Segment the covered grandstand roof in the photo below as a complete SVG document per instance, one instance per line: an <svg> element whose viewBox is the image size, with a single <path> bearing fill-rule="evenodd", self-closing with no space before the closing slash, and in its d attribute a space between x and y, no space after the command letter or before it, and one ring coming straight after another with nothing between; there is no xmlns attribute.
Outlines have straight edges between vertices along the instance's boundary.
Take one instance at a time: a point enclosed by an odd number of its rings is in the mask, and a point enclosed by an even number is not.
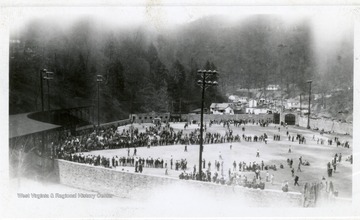
<svg viewBox="0 0 360 220"><path fill-rule="evenodd" d="M40 132L57 128L61 127L61 126L53 124L42 122L29 118L28 115L32 113L23 113L25 114L21 114L11 115L9 117L9 138L12 138Z"/></svg>

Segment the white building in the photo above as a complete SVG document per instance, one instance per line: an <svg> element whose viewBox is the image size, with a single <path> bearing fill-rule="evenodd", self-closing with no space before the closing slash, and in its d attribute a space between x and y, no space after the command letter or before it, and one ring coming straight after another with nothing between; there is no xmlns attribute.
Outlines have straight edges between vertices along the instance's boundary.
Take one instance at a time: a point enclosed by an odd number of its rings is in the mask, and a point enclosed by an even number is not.
<svg viewBox="0 0 360 220"><path fill-rule="evenodd" d="M298 100L296 99L289 99L285 101L287 102L283 104L285 104L285 109L290 109L299 108L300 104Z"/></svg>
<svg viewBox="0 0 360 220"><path fill-rule="evenodd" d="M276 91L280 90L280 86L278 85L268 85L266 89L266 90L271 91Z"/></svg>
<svg viewBox="0 0 360 220"><path fill-rule="evenodd" d="M251 99L249 102L249 108L256 108L257 106L257 101L255 99Z"/></svg>
<svg viewBox="0 0 360 220"><path fill-rule="evenodd" d="M239 102L239 96L235 95L230 95L228 98L229 102Z"/></svg>
<svg viewBox="0 0 360 220"><path fill-rule="evenodd" d="M265 114L269 113L270 110L267 108L253 108L250 107L246 108L246 113L249 114L254 114L256 115L261 114Z"/></svg>
<svg viewBox="0 0 360 220"><path fill-rule="evenodd" d="M239 97L239 101L237 102L244 103L248 103L248 98L246 97Z"/></svg>
<svg viewBox="0 0 360 220"><path fill-rule="evenodd" d="M210 107L210 110L211 114L216 114L225 115L223 114L233 115L234 113L234 109L232 104L230 103L212 103Z"/></svg>

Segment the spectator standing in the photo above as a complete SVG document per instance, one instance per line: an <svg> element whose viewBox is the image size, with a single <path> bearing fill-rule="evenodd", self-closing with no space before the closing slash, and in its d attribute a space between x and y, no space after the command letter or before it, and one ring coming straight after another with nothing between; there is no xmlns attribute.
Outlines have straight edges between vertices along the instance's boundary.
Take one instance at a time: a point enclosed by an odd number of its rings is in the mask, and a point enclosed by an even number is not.
<svg viewBox="0 0 360 220"><path fill-rule="evenodd" d="M295 185L299 186L298 179L299 181L299 177L297 176L295 176L294 181L294 186L297 186Z"/></svg>
<svg viewBox="0 0 360 220"><path fill-rule="evenodd" d="M298 167L297 171L300 172L301 172L301 162L299 161Z"/></svg>

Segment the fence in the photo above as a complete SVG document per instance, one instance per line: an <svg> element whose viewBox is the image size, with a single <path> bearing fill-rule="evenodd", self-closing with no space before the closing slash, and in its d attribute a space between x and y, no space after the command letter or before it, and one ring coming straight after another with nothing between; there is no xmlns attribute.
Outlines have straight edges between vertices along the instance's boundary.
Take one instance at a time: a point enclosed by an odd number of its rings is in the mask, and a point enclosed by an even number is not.
<svg viewBox="0 0 360 220"><path fill-rule="evenodd" d="M110 127L114 125L117 126L121 126L126 125L131 123L131 120L129 119L125 119L123 120L122 120L106 123L101 124L102 129L103 128L107 128ZM77 132L82 131L94 130L95 129L94 125L90 125L86 126L80 127L76 129Z"/></svg>
<svg viewBox="0 0 360 220"><path fill-rule="evenodd" d="M222 120L255 120L255 122L263 120L266 121L273 121L274 117L274 115L272 114L257 114L259 115L251 114L242 114L226 115L206 114L204 114L204 120L205 122L209 122L211 120L219 121ZM188 114L186 117L187 121L189 122L194 121L199 122L200 120L200 115L198 114Z"/></svg>
<svg viewBox="0 0 360 220"><path fill-rule="evenodd" d="M341 134L348 134L352 135L353 133L353 125L349 123L343 123L338 121L326 119L311 119L310 117L310 127L313 129L318 128L319 130L323 130L326 132L335 132ZM307 127L307 123L308 121L307 117L299 117L299 126L303 127Z"/></svg>

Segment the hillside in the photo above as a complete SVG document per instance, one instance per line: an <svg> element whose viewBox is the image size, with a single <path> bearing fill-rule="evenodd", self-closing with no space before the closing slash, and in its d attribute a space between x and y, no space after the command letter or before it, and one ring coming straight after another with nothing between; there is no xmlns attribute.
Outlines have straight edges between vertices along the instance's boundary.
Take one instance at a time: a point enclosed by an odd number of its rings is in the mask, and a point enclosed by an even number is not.
<svg viewBox="0 0 360 220"><path fill-rule="evenodd" d="M307 79L313 79L313 93L331 95L323 109L316 108L317 111L325 111L336 115L338 111L346 111L352 115L352 92L334 95L328 91L353 87L353 35L347 35L336 48L327 54L326 62L322 61L316 55L311 36L312 28L307 19L294 24L286 24L279 18L269 15L253 15L240 22L229 22L218 16L206 17L187 24L175 26L167 30L156 31L144 26L110 28L97 20L86 18L74 21L71 26L62 25L51 20L32 20L19 31L11 32L11 39L18 41L10 43L10 114L41 110L39 70L45 68L56 73L53 81L49 81L51 109L55 109L97 104L97 92L96 75L100 74L104 75L104 82L99 85L100 91L101 121L105 122L125 118L130 112L165 111L179 112L181 102L181 111L186 112L200 107L200 89L196 84L198 77L196 73L198 69L217 69L219 86L207 90L205 100L206 106L213 102L221 102L226 100L225 93L236 93L236 88L252 89L265 87L269 84L279 84L285 88L284 97L295 97L302 93L307 94ZM47 106L47 85L44 80L45 106ZM327 65L327 73L319 72L319 67Z"/></svg>

